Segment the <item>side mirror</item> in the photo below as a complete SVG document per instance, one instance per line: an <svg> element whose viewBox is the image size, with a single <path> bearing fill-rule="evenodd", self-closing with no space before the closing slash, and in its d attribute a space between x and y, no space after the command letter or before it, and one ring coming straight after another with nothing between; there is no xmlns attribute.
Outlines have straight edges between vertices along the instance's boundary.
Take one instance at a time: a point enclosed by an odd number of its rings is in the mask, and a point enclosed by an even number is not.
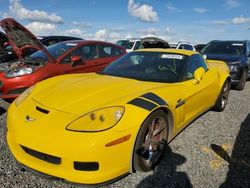
<svg viewBox="0 0 250 188"><path fill-rule="evenodd" d="M199 67L199 68L195 70L194 75L194 84L198 84L202 79L202 77L205 73L205 69L203 67Z"/></svg>
<svg viewBox="0 0 250 188"><path fill-rule="evenodd" d="M84 63L81 58L81 56L71 56L71 61L72 67L74 67L80 64L83 64Z"/></svg>
<svg viewBox="0 0 250 188"><path fill-rule="evenodd" d="M4 42L3 44L3 48L5 48L9 46L11 44L8 42Z"/></svg>

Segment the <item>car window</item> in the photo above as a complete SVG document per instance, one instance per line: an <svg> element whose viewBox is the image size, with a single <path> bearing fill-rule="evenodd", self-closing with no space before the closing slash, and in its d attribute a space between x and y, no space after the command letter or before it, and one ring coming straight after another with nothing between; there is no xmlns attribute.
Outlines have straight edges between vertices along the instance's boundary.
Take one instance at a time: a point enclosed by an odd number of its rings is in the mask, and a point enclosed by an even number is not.
<svg viewBox="0 0 250 188"><path fill-rule="evenodd" d="M102 73L108 75L130 78L139 80L156 82L171 83L178 82L180 77L181 77L183 72L183 68L186 63L187 56L182 54L163 52L138 52L134 51L136 52L131 52L127 54L115 61L106 68Z"/></svg>
<svg viewBox="0 0 250 188"><path fill-rule="evenodd" d="M182 44L179 46L179 50L180 49L193 50L193 47L190 45L186 44Z"/></svg>
<svg viewBox="0 0 250 188"><path fill-rule="evenodd" d="M105 44L107 45L99 45L99 57L101 58L105 57L118 56L122 54L123 52L124 51L120 48L117 48L116 46Z"/></svg>
<svg viewBox="0 0 250 188"><path fill-rule="evenodd" d="M137 41L135 45L134 50L140 49L142 46L140 41Z"/></svg>
<svg viewBox="0 0 250 188"><path fill-rule="evenodd" d="M243 42L231 41L220 41L216 42L212 42L207 45L202 49L202 53L220 54L227 54L236 55L240 55L244 53Z"/></svg>
<svg viewBox="0 0 250 188"><path fill-rule="evenodd" d="M81 56L81 57L83 61L88 60L95 59L99 57L97 51L98 50L97 45L83 45L85 46L80 46L64 58L65 59L60 62L63 63L71 63L71 57L74 56Z"/></svg>
<svg viewBox="0 0 250 188"><path fill-rule="evenodd" d="M81 48L80 47L76 49L66 56L60 63L63 64L71 63L71 57L74 56L79 56L83 57L83 52Z"/></svg>
<svg viewBox="0 0 250 188"><path fill-rule="evenodd" d="M116 44L123 47L127 49L132 49L132 48L134 44L135 43L128 40L119 40L121 41L117 41Z"/></svg>
<svg viewBox="0 0 250 188"><path fill-rule="evenodd" d="M52 39L48 39L41 42L46 46L49 46L54 44L57 43L58 43L58 39L54 38Z"/></svg>
<svg viewBox="0 0 250 188"><path fill-rule="evenodd" d="M81 47L81 49L83 53L82 59L85 60L95 59L99 58L98 51L98 46L96 45L85 45Z"/></svg>
<svg viewBox="0 0 250 188"><path fill-rule="evenodd" d="M195 54L191 56L190 57L187 64L186 70L184 76L185 77L184 80L187 80L194 79L194 74L195 70L199 68L199 67L203 67L207 72L208 68L202 56L198 54Z"/></svg>

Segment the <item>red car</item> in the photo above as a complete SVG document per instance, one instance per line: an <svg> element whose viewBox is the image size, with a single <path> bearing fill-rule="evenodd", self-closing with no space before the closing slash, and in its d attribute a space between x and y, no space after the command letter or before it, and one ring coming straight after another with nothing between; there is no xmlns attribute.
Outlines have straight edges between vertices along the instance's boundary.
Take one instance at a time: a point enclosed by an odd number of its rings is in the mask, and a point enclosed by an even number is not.
<svg viewBox="0 0 250 188"><path fill-rule="evenodd" d="M114 44L100 41L77 40L73 41L67 41L55 44L45 48L41 42L29 31L23 26L11 18L6 18L0 22L3 29L6 33L9 39L9 41L19 58L19 60L15 62L0 63L0 98L7 99L13 99L15 98L26 89L35 83L50 77L65 74L72 73L95 72L100 71L110 63L125 54L126 50L123 48ZM27 57L22 58L22 54L25 54L25 50L29 49L32 48L40 50Z"/></svg>

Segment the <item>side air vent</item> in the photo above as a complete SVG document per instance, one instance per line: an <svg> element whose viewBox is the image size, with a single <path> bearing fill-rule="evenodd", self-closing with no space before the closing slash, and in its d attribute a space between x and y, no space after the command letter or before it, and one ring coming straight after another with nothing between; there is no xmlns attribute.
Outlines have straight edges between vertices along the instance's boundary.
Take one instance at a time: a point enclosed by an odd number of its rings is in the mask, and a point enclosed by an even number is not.
<svg viewBox="0 0 250 188"><path fill-rule="evenodd" d="M37 106L36 107L36 111L37 109L40 113L41 112L45 114L48 114L50 112L48 110L41 108Z"/></svg>

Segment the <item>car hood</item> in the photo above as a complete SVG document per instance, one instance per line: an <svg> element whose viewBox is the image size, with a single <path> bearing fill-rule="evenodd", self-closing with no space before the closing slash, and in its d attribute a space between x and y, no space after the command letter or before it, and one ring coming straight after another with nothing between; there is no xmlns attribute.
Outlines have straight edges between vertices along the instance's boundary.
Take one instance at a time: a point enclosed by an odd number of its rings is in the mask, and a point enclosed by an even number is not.
<svg viewBox="0 0 250 188"><path fill-rule="evenodd" d="M206 59L213 60L219 60L224 61L228 63L229 62L233 62L241 60L242 56L241 55L237 55L221 54L208 54L204 53L203 55L206 55Z"/></svg>
<svg viewBox="0 0 250 188"><path fill-rule="evenodd" d="M53 78L49 80L54 84L50 84L46 83L46 88L43 87L39 92L35 93L32 97L35 101L45 106L56 109L62 111L79 115L80 114L86 113L96 109L111 106L117 106L124 105L131 100L139 96L162 86L167 87L167 86L171 87L172 84L160 83L138 81L138 80L124 78L104 75L100 75L95 73L87 73L89 74L84 74L68 76L64 79L54 83ZM54 78L55 81L57 78Z"/></svg>
<svg viewBox="0 0 250 188"><path fill-rule="evenodd" d="M40 50L47 54L48 58L53 62L54 60L52 56L50 55L48 51L42 43L27 29L15 20L11 18L5 18L7 19L3 19L0 23L1 26L5 32L14 51L17 55L19 59L22 59L23 57L24 52L29 48L34 48L32 49Z"/></svg>

